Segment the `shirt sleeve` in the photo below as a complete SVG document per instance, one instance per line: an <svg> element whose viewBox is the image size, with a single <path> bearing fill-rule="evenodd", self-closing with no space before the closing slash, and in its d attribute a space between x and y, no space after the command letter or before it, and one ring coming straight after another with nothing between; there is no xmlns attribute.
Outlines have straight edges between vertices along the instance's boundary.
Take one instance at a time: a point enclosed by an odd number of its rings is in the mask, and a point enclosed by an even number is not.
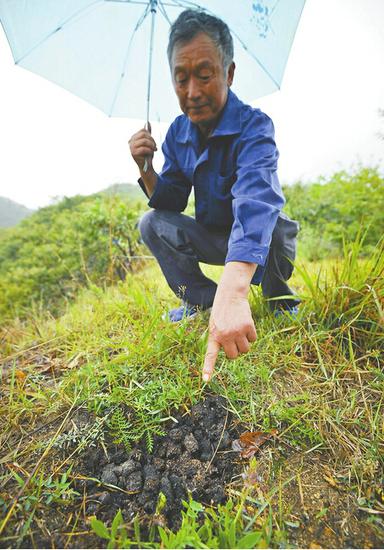
<svg viewBox="0 0 384 550"><path fill-rule="evenodd" d="M226 262L237 261L256 263L261 266L265 265L268 254L274 228L280 211L284 205L285 201L277 175L277 162L279 154L275 145L273 123L269 117L260 111L252 111L253 115L245 125L239 145L236 174L237 178L232 188L232 207L234 220L229 240Z"/></svg>
<svg viewBox="0 0 384 550"><path fill-rule="evenodd" d="M140 186L149 199L148 206L152 208L181 212L186 208L191 188L191 183L181 170L177 162L175 151L177 144L174 138L175 127L173 123L168 131L164 142L162 146L162 150L164 157L164 163L161 171L158 176L154 192L150 198L149 197L141 177L138 182Z"/></svg>

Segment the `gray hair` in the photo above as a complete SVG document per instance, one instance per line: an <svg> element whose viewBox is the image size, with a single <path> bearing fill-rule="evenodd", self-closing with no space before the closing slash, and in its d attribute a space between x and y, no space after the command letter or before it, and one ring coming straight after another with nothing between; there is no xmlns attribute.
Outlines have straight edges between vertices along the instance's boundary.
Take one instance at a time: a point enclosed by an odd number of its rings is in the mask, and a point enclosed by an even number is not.
<svg viewBox="0 0 384 550"><path fill-rule="evenodd" d="M177 43L185 44L189 42L201 33L205 33L213 42L219 51L222 57L223 68L225 72L233 60L234 51L232 36L226 23L217 17L209 15L203 11L195 9L187 9L181 13L171 26L167 51L168 58L170 66L174 48Z"/></svg>

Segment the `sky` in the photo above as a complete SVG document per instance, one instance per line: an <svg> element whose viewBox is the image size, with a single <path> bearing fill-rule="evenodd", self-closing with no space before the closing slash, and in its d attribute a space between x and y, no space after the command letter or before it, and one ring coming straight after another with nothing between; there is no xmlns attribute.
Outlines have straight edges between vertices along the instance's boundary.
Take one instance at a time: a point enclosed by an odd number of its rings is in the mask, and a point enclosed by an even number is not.
<svg viewBox="0 0 384 550"><path fill-rule="evenodd" d="M384 0L307 0L287 65L281 90L258 100L254 103L274 120L278 148L280 152L279 174L282 184L290 184L297 180L314 181L321 175L327 176L338 170L354 170L360 163L378 167L384 173L384 141L379 138L380 133L384 134L384 117L379 117L379 108L384 109ZM137 167L129 154L128 139L141 126L141 122L118 118L109 118L97 109L55 85L15 65L5 36L0 26L0 194L31 208L47 205L57 197L93 193L119 182L137 182ZM165 134L166 126L153 124L153 134L159 146ZM159 152L154 163L156 170L161 168L162 158Z"/></svg>

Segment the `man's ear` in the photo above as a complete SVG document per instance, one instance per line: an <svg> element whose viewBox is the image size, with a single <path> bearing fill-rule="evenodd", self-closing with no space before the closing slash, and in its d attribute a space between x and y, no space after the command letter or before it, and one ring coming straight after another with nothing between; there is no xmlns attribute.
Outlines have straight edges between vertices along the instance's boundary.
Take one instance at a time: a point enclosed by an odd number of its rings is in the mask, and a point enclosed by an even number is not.
<svg viewBox="0 0 384 550"><path fill-rule="evenodd" d="M227 78L227 82L229 88L231 86L233 82L234 74L236 66L234 62L232 62L229 67L228 69Z"/></svg>

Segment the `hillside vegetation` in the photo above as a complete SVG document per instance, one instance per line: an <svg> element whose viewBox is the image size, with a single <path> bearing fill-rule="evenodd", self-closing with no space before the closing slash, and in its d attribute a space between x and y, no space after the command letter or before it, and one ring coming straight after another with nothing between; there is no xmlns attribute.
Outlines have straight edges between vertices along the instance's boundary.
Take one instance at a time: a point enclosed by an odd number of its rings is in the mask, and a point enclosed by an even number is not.
<svg viewBox="0 0 384 550"><path fill-rule="evenodd" d="M288 191L287 209L302 224L302 241L292 283L303 300L298 318L272 316L258 289L251 289L250 301L258 336L249 353L231 362L221 352L212 383L202 384L201 371L207 340L207 315L174 325L162 320L163 312L177 303L164 281L158 266L150 260L131 270L122 260L129 243L136 248L135 224L143 205L132 207L120 197L79 197L42 210L11 232L18 247L12 250L9 235L0 242L0 261L14 274L7 280L0 268L3 291L19 275L4 312L0 341L3 353L0 414L4 420L0 441L0 543L7 547L213 548L274 548L291 547L378 548L383 546L384 404L384 239L374 233L383 221L378 214L383 186L375 183L370 211L353 204L364 200L362 169L354 174L336 174L332 181L306 186L298 184ZM249 438L259 438L254 458L242 455L237 448L242 437ZM29 272L36 299L30 300L16 266ZM322 204L333 192L335 212L330 221ZM325 259L309 260L321 235ZM203 266L206 273L217 280L223 268ZM49 296L59 279L70 291ZM384 183L375 169L366 171L371 180ZM343 238L336 239L335 222L342 228ZM18 285L23 298L18 302ZM149 254L143 247L138 255Z"/></svg>
<svg viewBox="0 0 384 550"><path fill-rule="evenodd" d="M88 284L95 284L102 287L124 279L126 272L140 268L140 259L131 257L149 254L138 245L137 221L146 208L146 200L139 187L128 184L117 184L98 194L85 197L64 198L61 202L39 210L16 227L0 233L0 324L16 316L26 316L31 309L47 309L54 314L62 311L68 301L73 299L79 289ZM299 182L284 189L287 200L286 212L300 222L299 256L309 260L317 260L341 255L343 248L343 240L354 241L361 232L366 232L362 254L369 255L384 232L384 181L376 169L362 168L350 174L341 171L328 180L305 185ZM188 213L192 214L194 208L189 206Z"/></svg>
<svg viewBox="0 0 384 550"><path fill-rule="evenodd" d="M42 208L17 226L0 234L0 319L6 320L16 316L25 316L31 308L49 309L54 315L64 306L67 301L73 299L78 289L87 284L107 285L125 277L127 271L135 268L130 258L136 254L139 248L136 224L145 203L132 203L123 195L112 193L86 197L65 198L57 204Z"/></svg>
<svg viewBox="0 0 384 550"><path fill-rule="evenodd" d="M301 228L300 241L301 254L308 260L315 260L337 256L342 252L344 240L353 241L362 231L366 232L363 253L368 255L384 233L384 181L377 169L362 167L351 173L342 171L335 174L327 181L324 177L317 182L303 184L299 182L284 189L287 201L286 211L291 217L300 221Z"/></svg>

